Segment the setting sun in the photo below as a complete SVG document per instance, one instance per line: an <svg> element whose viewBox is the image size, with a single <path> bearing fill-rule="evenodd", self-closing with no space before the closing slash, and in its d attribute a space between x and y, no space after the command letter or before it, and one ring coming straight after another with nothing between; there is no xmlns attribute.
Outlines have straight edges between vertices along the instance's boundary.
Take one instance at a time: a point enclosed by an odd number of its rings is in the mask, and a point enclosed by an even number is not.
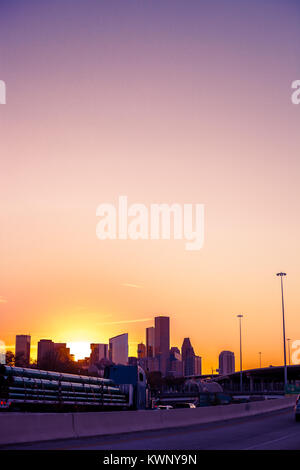
<svg viewBox="0 0 300 470"><path fill-rule="evenodd" d="M90 343L88 342L70 342L66 344L68 345L66 346L70 348L70 353L74 354L76 362L79 359L83 359L90 356Z"/></svg>

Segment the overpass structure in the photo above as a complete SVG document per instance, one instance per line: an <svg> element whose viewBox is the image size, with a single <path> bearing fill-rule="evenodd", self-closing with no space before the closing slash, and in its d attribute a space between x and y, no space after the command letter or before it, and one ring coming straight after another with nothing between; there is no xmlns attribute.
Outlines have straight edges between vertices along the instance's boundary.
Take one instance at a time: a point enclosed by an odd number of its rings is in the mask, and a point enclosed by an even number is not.
<svg viewBox="0 0 300 470"><path fill-rule="evenodd" d="M211 379L220 384L225 392L240 393L240 392L249 394L253 393L268 394L266 393L278 394L282 394L286 392L296 393L300 393L300 365L287 366L288 390L284 389L284 366L272 366L265 368L250 369L242 371L243 387L240 391L240 371L225 375L207 375L187 377L188 380L204 380Z"/></svg>

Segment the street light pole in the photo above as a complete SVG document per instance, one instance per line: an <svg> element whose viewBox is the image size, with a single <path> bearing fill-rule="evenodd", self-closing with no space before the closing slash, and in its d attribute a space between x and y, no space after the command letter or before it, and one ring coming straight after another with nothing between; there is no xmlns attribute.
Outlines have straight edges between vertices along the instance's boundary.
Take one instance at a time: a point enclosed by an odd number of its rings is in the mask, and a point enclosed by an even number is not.
<svg viewBox="0 0 300 470"><path fill-rule="evenodd" d="M287 338L288 346L288 351L289 365L291 365L290 360L290 338Z"/></svg>
<svg viewBox="0 0 300 470"><path fill-rule="evenodd" d="M259 353L260 367L261 369L261 357L262 353L260 351Z"/></svg>
<svg viewBox="0 0 300 470"><path fill-rule="evenodd" d="M287 383L287 373L286 354L286 347L285 328L285 318L284 303L283 284L283 277L286 276L286 273L281 272L276 274L278 275L276 276L280 276L281 280L281 290L282 304L282 308L283 328L283 336L284 356L284 385L286 389Z"/></svg>
<svg viewBox="0 0 300 470"><path fill-rule="evenodd" d="M241 320L243 317L243 315L237 315L237 316L239 319L240 338L240 390L242 393L243 386L242 369L242 335L241 324Z"/></svg>

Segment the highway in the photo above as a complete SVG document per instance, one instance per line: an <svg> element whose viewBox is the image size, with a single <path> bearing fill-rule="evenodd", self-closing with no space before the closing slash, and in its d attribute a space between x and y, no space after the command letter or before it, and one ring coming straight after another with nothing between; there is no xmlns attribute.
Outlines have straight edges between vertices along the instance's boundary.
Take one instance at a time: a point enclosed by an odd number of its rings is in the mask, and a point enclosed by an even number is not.
<svg viewBox="0 0 300 470"><path fill-rule="evenodd" d="M94 437L35 443L30 444L8 445L0 449L9 449L78 450L167 450L248 450L295 450L300 449L300 423L294 420L293 410L289 409L278 411L259 416L243 418L222 422L198 425L183 428L138 432L119 435ZM157 411L148 411L154 413ZM168 413L173 411L164 411Z"/></svg>

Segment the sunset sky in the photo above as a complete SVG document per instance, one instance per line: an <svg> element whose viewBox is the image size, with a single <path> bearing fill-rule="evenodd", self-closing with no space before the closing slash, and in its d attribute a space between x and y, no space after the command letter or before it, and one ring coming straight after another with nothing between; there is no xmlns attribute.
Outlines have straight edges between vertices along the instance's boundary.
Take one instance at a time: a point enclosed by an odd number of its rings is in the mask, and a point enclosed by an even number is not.
<svg viewBox="0 0 300 470"><path fill-rule="evenodd" d="M9 347L13 347L16 334L32 334L32 357L38 340L45 337L60 342L108 342L108 338L124 332L129 332L130 355L136 355L137 343L145 339L145 328L152 325L155 314L169 315L171 319L171 346L181 346L184 337L189 336L196 353L202 357L204 373L217 367L218 353L224 349L233 350L239 359L239 335L237 314L243 313L244 368L259 366L259 350L265 367L283 362L280 282L275 273L282 270L288 273L285 283L287 337L300 340L300 249L300 107L291 103L291 83L300 77L300 4L298 0L188 0L43 0L0 0L0 77L7 85L7 105L0 105L0 148L1 162L0 185L0 337ZM101 202L117 203L119 195L127 195L130 203L205 203L205 241L202 250L187 252L184 240L100 241L96 236L96 208Z"/></svg>

